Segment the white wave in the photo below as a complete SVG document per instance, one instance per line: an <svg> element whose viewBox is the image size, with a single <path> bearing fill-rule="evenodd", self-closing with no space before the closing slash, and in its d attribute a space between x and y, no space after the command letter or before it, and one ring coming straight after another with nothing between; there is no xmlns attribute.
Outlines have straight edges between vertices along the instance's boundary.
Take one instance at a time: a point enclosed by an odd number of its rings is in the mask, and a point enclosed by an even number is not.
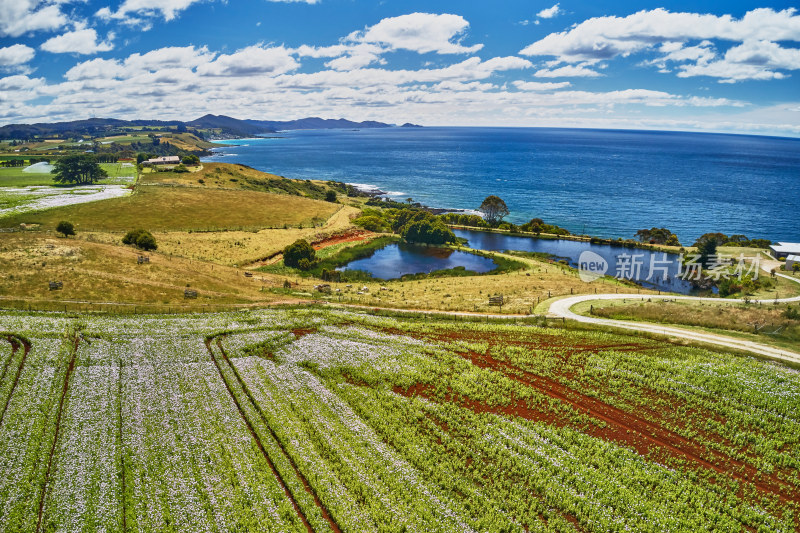
<svg viewBox="0 0 800 533"><path fill-rule="evenodd" d="M355 183L347 183L360 191L370 193L375 193L382 192L380 188L376 186L371 184Z"/></svg>

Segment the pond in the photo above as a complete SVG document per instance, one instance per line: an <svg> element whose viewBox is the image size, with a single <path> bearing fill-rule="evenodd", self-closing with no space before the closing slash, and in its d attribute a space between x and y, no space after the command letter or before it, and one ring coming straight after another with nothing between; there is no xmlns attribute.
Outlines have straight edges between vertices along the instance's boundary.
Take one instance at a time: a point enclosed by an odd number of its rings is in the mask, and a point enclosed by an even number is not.
<svg viewBox="0 0 800 533"><path fill-rule="evenodd" d="M604 259L608 265L608 275L632 280L648 288L684 294L692 292L692 286L690 282L677 277L680 271L680 255L621 246L609 245L563 239L544 239L520 236L513 236L489 232L458 229L453 231L458 237L467 239L471 248L480 250L493 251L513 250L528 252L538 252L550 254L559 259L565 259L572 266L577 268L579 259L583 252L593 252Z"/></svg>
<svg viewBox="0 0 800 533"><path fill-rule="evenodd" d="M359 270L369 272L373 277L383 279L396 279L407 274L429 273L433 271L463 267L467 270L479 273L484 273L495 269L496 265L493 260L469 253L443 248L422 246L405 243L394 243L376 251L368 257L353 261L337 270Z"/></svg>

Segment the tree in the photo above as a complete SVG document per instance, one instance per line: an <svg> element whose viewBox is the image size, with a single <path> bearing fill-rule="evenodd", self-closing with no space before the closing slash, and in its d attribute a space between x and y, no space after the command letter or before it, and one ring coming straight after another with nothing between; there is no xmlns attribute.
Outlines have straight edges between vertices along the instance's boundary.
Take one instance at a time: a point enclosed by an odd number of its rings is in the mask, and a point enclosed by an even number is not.
<svg viewBox="0 0 800 533"><path fill-rule="evenodd" d="M327 202L336 203L337 201L337 195L335 191L333 190L328 190L325 195L325 199Z"/></svg>
<svg viewBox="0 0 800 533"><path fill-rule="evenodd" d="M714 240L717 246L721 246L729 241L729 238L725 234L717 232L718 233L707 233L698 238L694 244L694 246L699 247L704 243L710 240Z"/></svg>
<svg viewBox="0 0 800 533"><path fill-rule="evenodd" d="M65 238L71 235L75 235L74 227L72 223L68 221L62 221L57 224L56 231L63 234Z"/></svg>
<svg viewBox="0 0 800 533"><path fill-rule="evenodd" d="M479 209L484 215L487 221L492 225L497 224L506 216L510 213L504 201L500 198L494 195L487 196L480 206Z"/></svg>
<svg viewBox="0 0 800 533"><path fill-rule="evenodd" d="M700 256L698 261L703 267L707 267L710 262L710 257L716 255L717 245L717 240L712 238L705 240L698 240L699 244L697 246L697 251Z"/></svg>
<svg viewBox="0 0 800 533"><path fill-rule="evenodd" d="M157 244L155 238L149 231L142 229L137 229L129 231L123 238L122 241L125 244L133 245L143 250L151 251L157 249Z"/></svg>
<svg viewBox="0 0 800 533"><path fill-rule="evenodd" d="M377 216L371 215L363 216L353 220L353 224L357 225L369 231L376 232L385 232L388 228L385 220Z"/></svg>
<svg viewBox="0 0 800 533"><path fill-rule="evenodd" d="M188 166L195 166L200 164L200 160L199 160L198 156L191 154L185 156L181 159L181 163Z"/></svg>
<svg viewBox="0 0 800 533"><path fill-rule="evenodd" d="M78 154L63 157L56 162L52 171L54 181L58 183L91 184L103 178L107 177L107 172L100 167L95 156L91 154Z"/></svg>
<svg viewBox="0 0 800 533"><path fill-rule="evenodd" d="M397 212L392 224L392 230L396 233L402 233L404 227L413 222L424 219L432 215L419 209L410 208L402 209Z"/></svg>
<svg viewBox="0 0 800 533"><path fill-rule="evenodd" d="M302 266L306 266L306 270L309 268L316 258L316 253L312 246L304 239L300 239L285 248L283 252L284 258L284 265L288 267L301 268L301 264L301 260L305 259L307 261L302 264Z"/></svg>
<svg viewBox="0 0 800 533"><path fill-rule="evenodd" d="M422 219L406 225L401 236L409 242L432 244L445 244L456 240L454 233L441 222L434 219Z"/></svg>

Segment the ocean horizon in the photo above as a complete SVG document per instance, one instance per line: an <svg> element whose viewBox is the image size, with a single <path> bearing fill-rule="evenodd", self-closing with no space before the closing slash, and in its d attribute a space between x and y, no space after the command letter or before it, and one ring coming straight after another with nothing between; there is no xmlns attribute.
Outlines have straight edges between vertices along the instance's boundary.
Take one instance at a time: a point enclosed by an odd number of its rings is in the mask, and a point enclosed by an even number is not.
<svg viewBox="0 0 800 533"><path fill-rule="evenodd" d="M702 233L717 232L781 241L800 241L800 228L794 218L800 210L800 138L666 131L574 129L568 128L400 127L352 130L299 130L278 132L257 138L226 140L207 161L238 163L290 178L335 180L379 189L395 200L410 198L434 208L475 210L486 196L494 193L505 200L511 212L507 220L520 224L537 217L575 232L610 238L632 238L638 229L664 226L677 234L683 245L691 245Z"/></svg>

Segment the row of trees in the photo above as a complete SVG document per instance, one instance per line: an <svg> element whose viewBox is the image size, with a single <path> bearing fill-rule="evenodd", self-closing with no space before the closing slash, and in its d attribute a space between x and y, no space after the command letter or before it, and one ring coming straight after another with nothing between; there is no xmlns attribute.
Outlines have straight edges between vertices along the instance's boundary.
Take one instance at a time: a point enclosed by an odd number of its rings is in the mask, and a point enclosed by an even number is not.
<svg viewBox="0 0 800 533"><path fill-rule="evenodd" d="M635 236L640 242L645 243L672 246L681 246L681 245L676 235L666 228L656 228L654 227L650 229L643 229L636 232Z"/></svg>

